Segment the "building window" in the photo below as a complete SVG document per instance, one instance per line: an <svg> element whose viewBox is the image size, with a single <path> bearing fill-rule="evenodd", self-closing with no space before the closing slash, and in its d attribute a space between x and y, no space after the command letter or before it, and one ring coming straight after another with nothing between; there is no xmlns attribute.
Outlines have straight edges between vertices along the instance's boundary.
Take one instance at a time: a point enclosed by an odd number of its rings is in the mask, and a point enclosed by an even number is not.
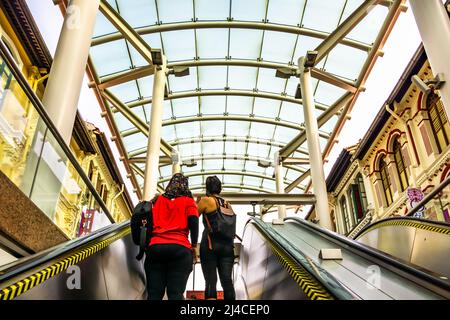
<svg viewBox="0 0 450 320"><path fill-rule="evenodd" d="M393 199L392 195L391 184L387 168L387 165L385 161L385 157L383 156L380 160L379 165L379 169L381 177L383 189L383 192L387 206L391 204Z"/></svg>
<svg viewBox="0 0 450 320"><path fill-rule="evenodd" d="M362 174L358 174L356 178L356 184L353 184L350 186L351 196L353 207L353 212L356 223L360 222L364 217L366 213L367 209L367 198L364 185L363 179L361 175Z"/></svg>
<svg viewBox="0 0 450 320"><path fill-rule="evenodd" d="M88 172L88 179L92 182L93 182L93 178L94 172L92 160L90 163L89 161Z"/></svg>
<svg viewBox="0 0 450 320"><path fill-rule="evenodd" d="M429 119L438 149L439 153L441 153L449 143L448 133L447 131L448 129L446 125L448 121L445 112L442 101L436 93L430 93L427 97L426 101Z"/></svg>
<svg viewBox="0 0 450 320"><path fill-rule="evenodd" d="M344 227L343 234L347 234L348 230L350 230L350 225L348 213L346 200L345 196L343 196L340 201L341 213L342 211L342 217L344 221L343 226Z"/></svg>
<svg viewBox="0 0 450 320"><path fill-rule="evenodd" d="M399 176L401 191L403 191L407 188L409 184L405 164L401 150L401 148L400 143L396 140L395 140L393 145L393 149L396 168L397 168L397 172Z"/></svg>
<svg viewBox="0 0 450 320"><path fill-rule="evenodd" d="M102 185L102 194L101 194L103 201L106 205L107 202L108 196L108 190L106 186L107 185Z"/></svg>

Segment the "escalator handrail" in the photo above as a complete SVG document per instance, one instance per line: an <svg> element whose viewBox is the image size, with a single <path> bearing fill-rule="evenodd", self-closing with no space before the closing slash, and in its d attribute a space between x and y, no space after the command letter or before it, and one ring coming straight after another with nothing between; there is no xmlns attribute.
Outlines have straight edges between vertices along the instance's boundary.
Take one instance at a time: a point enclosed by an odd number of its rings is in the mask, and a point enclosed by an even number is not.
<svg viewBox="0 0 450 320"><path fill-rule="evenodd" d="M129 221L122 221L124 222L109 225L90 234L83 237L67 241L54 247L49 249L42 253L36 253L36 254L26 258L26 260L20 259L6 266L9 268L2 270L5 274L0 274L0 283L19 275L22 273L52 261L60 257L68 254L82 247L100 242L103 238L112 236L127 228L129 225Z"/></svg>
<svg viewBox="0 0 450 320"><path fill-rule="evenodd" d="M419 266L416 266L403 261L399 261L394 257L378 250L357 242L356 240L349 239L343 236L317 226L309 221L306 221L297 217L288 217L283 220L287 221L291 220L306 227L327 238L331 241L342 247L345 245L347 249L357 254L361 252L370 257L384 262L385 265L395 267L389 270L396 273L395 269L402 271L428 283L430 283L446 291L450 291L450 283L421 270Z"/></svg>
<svg viewBox="0 0 450 320"><path fill-rule="evenodd" d="M346 288L341 285L341 283L325 270L316 264L303 254L300 250L296 250L291 248L275 237L267 226L260 219L253 217L246 223L254 222L264 237L266 237L273 242L279 245L282 250L301 266L313 277L334 297L341 300L346 300L355 299L355 296L349 292ZM287 242L285 239L280 237L282 240Z"/></svg>
<svg viewBox="0 0 450 320"><path fill-rule="evenodd" d="M390 221L409 221L416 222L419 224L426 224L437 227L442 227L446 228L450 230L450 224L445 222L438 221L426 220L418 218L406 216L404 217L392 217L379 220L373 223L366 226L357 233L354 238L355 239L362 236L365 233L369 231L369 229L376 228L377 225L384 224Z"/></svg>

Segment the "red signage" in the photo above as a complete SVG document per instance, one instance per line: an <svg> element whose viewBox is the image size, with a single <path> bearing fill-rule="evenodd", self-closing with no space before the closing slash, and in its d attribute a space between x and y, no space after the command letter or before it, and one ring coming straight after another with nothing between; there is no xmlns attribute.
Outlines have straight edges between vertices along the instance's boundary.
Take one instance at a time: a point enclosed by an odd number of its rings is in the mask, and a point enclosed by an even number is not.
<svg viewBox="0 0 450 320"><path fill-rule="evenodd" d="M186 299L189 300L205 300L205 298L204 291L193 290L190 290L186 291ZM223 300L224 298L223 291L217 291L217 299L219 300Z"/></svg>
<svg viewBox="0 0 450 320"><path fill-rule="evenodd" d="M95 209L89 209L84 212L83 210L82 214L79 231L78 237L88 234L92 232L92 227L95 213Z"/></svg>

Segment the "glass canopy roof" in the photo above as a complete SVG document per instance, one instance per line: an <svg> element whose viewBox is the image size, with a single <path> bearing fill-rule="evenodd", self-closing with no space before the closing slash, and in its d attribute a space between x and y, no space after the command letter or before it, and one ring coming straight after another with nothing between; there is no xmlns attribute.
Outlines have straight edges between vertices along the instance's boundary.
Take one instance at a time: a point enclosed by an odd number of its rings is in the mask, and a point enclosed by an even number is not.
<svg viewBox="0 0 450 320"><path fill-rule="evenodd" d="M303 131L303 112L301 103L294 98L299 78L282 79L275 76L276 68L295 68L299 57L314 49L362 4L364 0L170 0L108 0L109 4L134 28L151 48L160 49L167 58L168 66L189 66L190 75L183 77L167 76L167 98L164 103L162 139L178 150L184 163L190 162L192 166L182 166L182 171L189 176L191 189L201 192L207 175L214 174L222 179L225 191L238 192L275 192L274 168L258 167L258 160L273 161L274 154ZM370 69L366 65L375 59L370 53L372 47L385 31L384 27L392 2L383 1L371 10L316 66L317 73L327 74L352 87L360 88ZM94 33L90 56L99 81L123 72L147 67L148 63L103 15L99 12ZM333 136L339 117L346 117L340 111L327 118L324 113L349 92L344 87L313 73L313 84L316 106L316 116L327 119L320 126L320 142L323 152L333 144L328 141ZM138 184L142 189L147 141L147 137L126 116L105 100L109 107ZM141 75L107 89L135 114L142 122L149 123L153 76ZM308 165L285 165L284 180L286 187L308 170ZM171 165L160 165L160 187L165 187L171 175ZM291 189L293 193L304 193L311 182L309 176ZM289 156L306 158L308 154L306 140Z"/></svg>

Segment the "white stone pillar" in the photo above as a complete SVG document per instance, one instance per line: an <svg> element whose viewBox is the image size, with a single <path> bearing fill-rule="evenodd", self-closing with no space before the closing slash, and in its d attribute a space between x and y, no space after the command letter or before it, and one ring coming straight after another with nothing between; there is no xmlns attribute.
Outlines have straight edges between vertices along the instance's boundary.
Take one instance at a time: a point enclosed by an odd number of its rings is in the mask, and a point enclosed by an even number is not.
<svg viewBox="0 0 450 320"><path fill-rule="evenodd" d="M448 119L450 119L450 66L449 62L450 52L450 20L447 12L441 0L409 0L423 43L433 74L443 73L446 83L439 89Z"/></svg>
<svg viewBox="0 0 450 320"><path fill-rule="evenodd" d="M145 172L143 199L148 201L152 199L156 193L159 174L159 166L160 146L164 97L166 78L166 60L163 55L163 65L159 66L155 65L153 90L150 123L149 129L148 144Z"/></svg>
<svg viewBox="0 0 450 320"><path fill-rule="evenodd" d="M319 225L327 229L332 230L331 224L331 220L329 212L327 192L324 173L322 155L319 142L319 136L318 125L314 110L315 108L315 104L312 87L310 70L304 67L305 58L301 57L298 62L300 74L300 82L303 105L305 124L305 128L307 140L310 161L312 185L316 199L315 210L317 219L319 220Z"/></svg>
<svg viewBox="0 0 450 320"><path fill-rule="evenodd" d="M43 103L50 117L66 143L69 144L72 134L83 78L85 74L86 65L100 0L72 0L67 8L64 19L64 23L61 31L43 99Z"/></svg>

